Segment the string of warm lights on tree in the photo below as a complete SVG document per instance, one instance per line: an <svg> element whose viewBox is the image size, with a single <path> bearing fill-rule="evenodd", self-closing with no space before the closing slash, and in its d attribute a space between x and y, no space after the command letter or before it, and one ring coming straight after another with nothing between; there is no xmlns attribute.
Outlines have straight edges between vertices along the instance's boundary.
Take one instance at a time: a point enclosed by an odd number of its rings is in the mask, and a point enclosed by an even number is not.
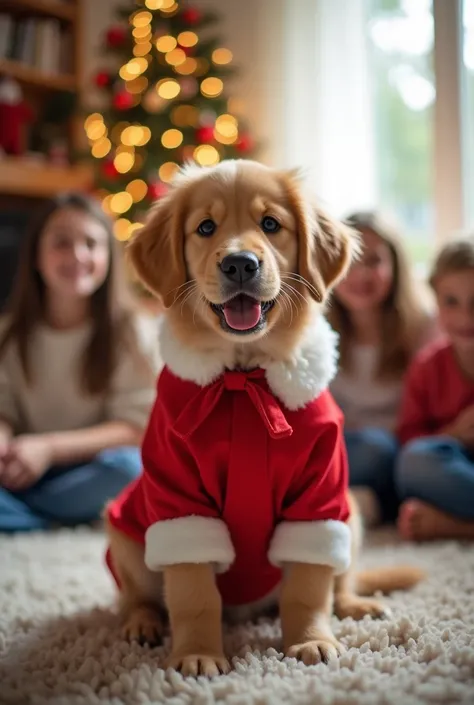
<svg viewBox="0 0 474 705"><path fill-rule="evenodd" d="M232 108L235 102L224 95L224 80L234 73L232 52L208 32L218 18L214 13L204 12L188 3L171 0L137 0L131 9L119 10L120 22L108 30L105 39L105 49L116 65L113 70L102 69L95 77L96 85L105 93L107 108L89 115L85 121L85 128L95 166L96 193L101 200L105 211L115 218L114 232L118 240L127 241L140 223L150 203L164 196L176 172L184 162L193 161L202 166L214 165L224 158L248 157L253 151L253 141Z"/></svg>

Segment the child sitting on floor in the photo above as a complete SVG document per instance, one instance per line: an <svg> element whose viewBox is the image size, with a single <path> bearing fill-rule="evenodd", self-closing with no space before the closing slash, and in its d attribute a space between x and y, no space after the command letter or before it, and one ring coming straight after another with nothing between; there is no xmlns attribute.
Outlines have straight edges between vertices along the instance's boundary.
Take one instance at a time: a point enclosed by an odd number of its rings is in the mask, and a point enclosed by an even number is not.
<svg viewBox="0 0 474 705"><path fill-rule="evenodd" d="M413 362L407 375L398 433L400 441L404 445L399 457L396 470L396 483L402 503L398 524L401 535L409 540L422 540L438 538L474 538L474 237L452 241L442 249L435 262L430 280L438 302L440 323L445 333L445 338L421 351Z"/></svg>
<svg viewBox="0 0 474 705"><path fill-rule="evenodd" d="M347 218L348 222L361 233L362 254L336 289L328 314L328 320L340 336L340 369L331 386L332 393L345 415L345 438L348 452L350 480L367 524L395 519L397 506L393 477L398 444L395 436L396 422L401 398L403 374L412 357L436 333L433 319L414 282L401 236L383 216L376 212L357 212Z"/></svg>
<svg viewBox="0 0 474 705"><path fill-rule="evenodd" d="M98 203L82 195L72 194L54 199L46 204L21 253L19 271L7 314L0 319L0 531L22 531L48 528L52 522L74 524L98 519L106 500L113 497L142 471L139 446L155 394L155 377L160 365L153 322L137 317L122 299L123 293L118 280L119 255L115 250L110 220L106 217Z"/></svg>

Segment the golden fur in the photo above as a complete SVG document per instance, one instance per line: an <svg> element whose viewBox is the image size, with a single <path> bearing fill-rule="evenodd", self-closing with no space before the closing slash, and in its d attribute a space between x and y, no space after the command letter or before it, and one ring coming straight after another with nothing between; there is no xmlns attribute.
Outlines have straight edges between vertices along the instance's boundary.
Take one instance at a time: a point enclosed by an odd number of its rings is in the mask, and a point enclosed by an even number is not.
<svg viewBox="0 0 474 705"><path fill-rule="evenodd" d="M295 174L273 170L252 162L229 162L210 170L187 169L168 196L154 207L144 228L139 232L129 247L132 262L144 284L164 302L167 317L177 338L192 349L218 351L227 367L254 367L268 360L290 359L315 308L323 306L332 287L343 276L357 247L357 238L350 229L326 215L303 197ZM150 572L144 564L144 548L108 525L112 560L122 586L121 597L125 632L130 639L155 640L163 630L162 606L166 604L172 636L172 652L167 664L187 674L212 676L231 668L223 652L221 623L223 608L211 566L194 564L170 566L162 574ZM285 653L310 664L336 657L343 649L331 632L330 619L333 610L340 616L382 615L385 611L380 602L356 596L353 572L335 578L331 567L294 563L286 566L282 583L273 598L279 599ZM227 254L243 250L254 252L263 266L258 295L261 301L276 300L262 329L241 338L224 329L209 303L220 304L225 302L225 284L219 265ZM275 216L282 228L276 235L264 235L260 226L263 216ZM214 236L205 239L196 233L199 223L211 217L219 226ZM353 506L351 522L353 531L353 556L359 549L361 532L357 508ZM398 586L409 586L420 578L419 573L397 572ZM377 587L377 575L365 575L365 588Z"/></svg>
<svg viewBox="0 0 474 705"><path fill-rule="evenodd" d="M130 245L129 252L133 265L143 283L162 299L175 333L186 344L201 350L220 348L229 366L248 366L256 359L267 356L279 359L285 350L290 357L311 314L311 301L320 303L326 299L329 290L344 273L357 246L356 234L341 223L337 223L303 199L298 182L293 174L271 170L253 162L231 162L228 170L194 170L180 179L176 187L152 209L147 223ZM235 250L250 250L263 260L262 300L274 298L280 292L280 303L270 311L265 331L246 340L245 345L237 344L234 336L223 333L216 317L204 300L220 303L222 299L217 262ZM266 214L274 215L283 226L276 236L266 237L259 227L259 219ZM194 231L199 222L212 216L219 224L217 235L208 239L200 238Z"/></svg>

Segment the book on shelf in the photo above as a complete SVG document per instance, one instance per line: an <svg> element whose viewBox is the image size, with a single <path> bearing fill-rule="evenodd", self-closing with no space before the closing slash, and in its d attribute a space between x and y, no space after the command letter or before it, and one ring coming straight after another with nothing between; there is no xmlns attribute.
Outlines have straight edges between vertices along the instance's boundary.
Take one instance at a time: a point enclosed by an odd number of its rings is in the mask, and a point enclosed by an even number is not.
<svg viewBox="0 0 474 705"><path fill-rule="evenodd" d="M5 58L9 55L11 46L12 46L15 27L15 24L12 16L7 14L0 14L0 59Z"/></svg>
<svg viewBox="0 0 474 705"><path fill-rule="evenodd" d="M45 74L68 74L73 72L72 41L71 30L62 27L59 20L51 18L39 18L15 19L10 15L3 13L0 17L0 58L12 60L36 69Z"/></svg>

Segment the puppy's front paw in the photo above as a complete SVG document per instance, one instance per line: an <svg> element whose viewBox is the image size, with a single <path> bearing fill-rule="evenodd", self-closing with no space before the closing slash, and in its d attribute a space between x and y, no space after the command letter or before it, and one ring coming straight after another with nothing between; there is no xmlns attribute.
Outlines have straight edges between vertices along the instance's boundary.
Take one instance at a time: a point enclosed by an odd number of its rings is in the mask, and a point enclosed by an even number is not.
<svg viewBox="0 0 474 705"><path fill-rule="evenodd" d="M125 639L129 641L137 641L142 645L147 644L154 646L161 644L164 630L164 625L160 613L146 606L137 606L128 616L122 628L122 633Z"/></svg>
<svg viewBox="0 0 474 705"><path fill-rule="evenodd" d="M230 665L227 659L223 655L191 654L185 656L172 654L167 661L166 668L172 668L181 672L183 676L192 676L196 677L200 675L211 678L223 674L229 673L230 669Z"/></svg>
<svg viewBox="0 0 474 705"><path fill-rule="evenodd" d="M327 637L318 639L295 645L289 647L286 652L286 656L290 658L295 658L301 661L306 665L314 665L322 662L327 663L338 658L341 654L345 652L345 647L341 644L333 637Z"/></svg>

